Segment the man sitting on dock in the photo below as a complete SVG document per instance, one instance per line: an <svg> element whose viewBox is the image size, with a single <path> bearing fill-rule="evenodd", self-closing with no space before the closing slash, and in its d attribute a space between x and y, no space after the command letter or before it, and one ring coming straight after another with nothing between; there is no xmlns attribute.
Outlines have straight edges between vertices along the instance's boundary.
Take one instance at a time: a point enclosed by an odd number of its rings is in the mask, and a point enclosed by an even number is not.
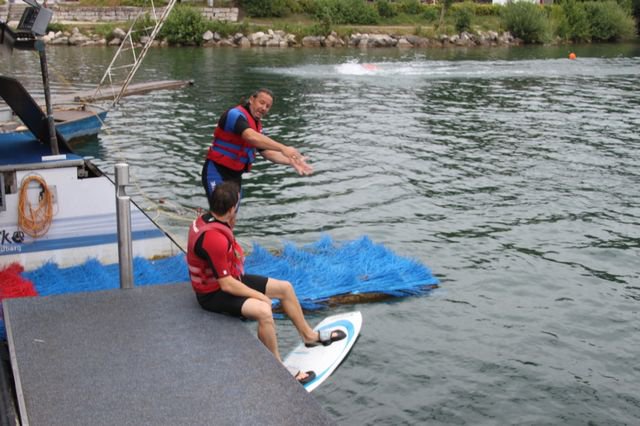
<svg viewBox="0 0 640 426"><path fill-rule="evenodd" d="M187 259L191 282L198 301L204 310L252 319L258 321L258 338L274 355L281 362L272 310L272 298L279 299L284 311L289 317L307 346L326 345L345 338L345 333L340 330L334 330L329 333L319 333L314 331L306 321L291 282L257 275L244 274L242 249L235 239L229 224L234 222L239 199L239 188L237 184L229 181L216 185L209 199L210 211L195 220L189 229ZM298 371L295 378L302 384L307 383L315 378L315 373L311 371L304 372Z"/></svg>

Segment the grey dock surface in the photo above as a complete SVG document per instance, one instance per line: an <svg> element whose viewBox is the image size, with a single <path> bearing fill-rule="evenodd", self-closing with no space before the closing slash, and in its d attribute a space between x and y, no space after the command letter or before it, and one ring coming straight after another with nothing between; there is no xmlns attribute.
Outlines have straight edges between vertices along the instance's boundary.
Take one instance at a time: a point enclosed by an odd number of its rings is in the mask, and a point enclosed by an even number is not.
<svg viewBox="0 0 640 426"><path fill-rule="evenodd" d="M334 424L314 398L304 390L240 320L204 311L198 305L188 283L55 296L3 300L5 324L23 424L42 425L321 425Z"/></svg>

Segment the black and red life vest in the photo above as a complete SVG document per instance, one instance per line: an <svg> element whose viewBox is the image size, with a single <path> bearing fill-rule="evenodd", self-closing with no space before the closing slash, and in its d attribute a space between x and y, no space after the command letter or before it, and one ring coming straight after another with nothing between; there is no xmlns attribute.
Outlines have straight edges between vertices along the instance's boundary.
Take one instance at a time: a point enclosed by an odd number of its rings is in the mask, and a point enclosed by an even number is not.
<svg viewBox="0 0 640 426"><path fill-rule="evenodd" d="M256 121L248 111L242 106L238 105L227 112L227 119L225 125L226 130L217 126L214 132L212 144L207 154L207 158L217 163L236 171L249 171L255 159L256 153L256 149L240 136L232 132L239 114L243 115L251 128L259 133L262 133L262 123Z"/></svg>
<svg viewBox="0 0 640 426"><path fill-rule="evenodd" d="M226 255L230 270L228 274L238 280L243 273L243 268L244 256L242 248L236 241L230 228L221 222L206 222L202 217L198 217L192 224L189 231L187 257L187 261L191 283L193 288L196 293L203 294L214 292L219 290L220 286L208 262L195 253L195 245L199 238L206 232L218 232L225 236L228 247Z"/></svg>

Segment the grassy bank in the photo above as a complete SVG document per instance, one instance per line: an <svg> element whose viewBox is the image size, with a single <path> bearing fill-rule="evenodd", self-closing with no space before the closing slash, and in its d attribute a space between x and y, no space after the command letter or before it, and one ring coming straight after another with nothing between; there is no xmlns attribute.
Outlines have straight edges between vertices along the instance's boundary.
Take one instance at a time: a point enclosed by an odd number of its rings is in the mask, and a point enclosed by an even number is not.
<svg viewBox="0 0 640 426"><path fill-rule="evenodd" d="M416 0L401 0L394 2L383 0L368 2L361 0L241 0L243 21L236 23L206 20L195 7L203 4L185 3L176 5L159 36L173 44L202 44L202 34L208 30L226 36L238 33L246 34L273 29L296 35L299 40L306 36L325 36L334 31L341 39L356 33L404 35L414 35L430 38L466 32L494 31L499 32L507 31L527 43L602 42L626 41L637 39L637 22L633 15L639 13L640 0L591 1L562 0L554 5L541 5L524 2L513 3L505 6L467 2L455 3L451 0L443 0L440 4L432 5L423 4ZM101 34L108 34L117 24L96 24L89 29ZM133 2L140 3L144 0L128 0L127 4ZM52 29L63 29L65 26L55 25ZM116 0L109 0L109 4L122 3ZM81 0L85 4L91 0Z"/></svg>

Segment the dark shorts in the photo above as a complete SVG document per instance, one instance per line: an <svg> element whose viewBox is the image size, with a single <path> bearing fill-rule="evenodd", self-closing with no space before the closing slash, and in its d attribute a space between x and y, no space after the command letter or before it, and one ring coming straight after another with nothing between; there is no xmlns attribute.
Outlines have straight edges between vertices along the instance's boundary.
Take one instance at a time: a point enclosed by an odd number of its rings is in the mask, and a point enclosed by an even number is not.
<svg viewBox="0 0 640 426"><path fill-rule="evenodd" d="M242 317L241 309L247 297L236 296L220 290L206 294L197 294L197 299L202 308L208 311L227 314L238 317ZM246 274L242 276L240 280L249 287L264 294L266 293L266 286L268 278L263 276Z"/></svg>
<svg viewBox="0 0 640 426"><path fill-rule="evenodd" d="M212 192L215 186L225 181L232 181L237 183L242 195L242 172L235 171L217 164L206 158L201 174L201 180L207 196L208 198Z"/></svg>

